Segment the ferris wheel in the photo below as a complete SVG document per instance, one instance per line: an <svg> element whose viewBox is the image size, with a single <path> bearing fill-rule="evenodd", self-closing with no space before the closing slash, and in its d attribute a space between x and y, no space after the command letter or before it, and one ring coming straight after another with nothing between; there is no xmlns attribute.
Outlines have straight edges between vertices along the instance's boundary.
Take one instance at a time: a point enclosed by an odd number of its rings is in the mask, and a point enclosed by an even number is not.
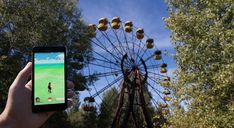
<svg viewBox="0 0 234 128"><path fill-rule="evenodd" d="M170 83L170 79L167 74L167 64L164 62L162 52L155 46L154 39L145 34L144 29L135 27L131 21L122 22L119 17L112 17L114 18L110 21L106 18L99 19L98 25L92 24L88 25L88 33L91 38L93 61L87 62L83 72L86 78L91 80L90 85L86 90L88 91L90 96L84 98L84 102L82 106L83 110L88 112L96 109L99 104L97 100L102 101L102 93L115 86L118 90L118 99L114 99L118 105L116 106L115 113L112 124L112 128L119 127L126 127L130 117L131 117L136 128L138 128L137 115L135 112L136 106L143 116L144 114L145 126L149 128L153 128L155 124L153 122L162 116L160 115L167 116L170 111L169 104L171 91L168 88ZM150 103L155 109L159 110L158 112L153 114L149 112L148 108L146 106Z"/></svg>

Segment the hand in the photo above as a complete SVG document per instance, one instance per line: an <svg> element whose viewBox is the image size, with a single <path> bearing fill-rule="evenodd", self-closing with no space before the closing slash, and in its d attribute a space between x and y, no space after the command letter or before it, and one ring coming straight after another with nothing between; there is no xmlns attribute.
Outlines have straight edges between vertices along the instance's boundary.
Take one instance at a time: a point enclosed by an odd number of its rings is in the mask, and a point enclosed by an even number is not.
<svg viewBox="0 0 234 128"><path fill-rule="evenodd" d="M8 94L8 98L7 103L5 109L1 115L0 116L0 127L7 128L37 128L41 126L54 112L34 113L32 111L32 102L31 98L32 92L32 84L31 80L27 82L32 72L32 64L30 61L25 67L24 69L20 71L16 78L10 87ZM68 92L67 94L68 98L72 98L74 95L74 91L73 93L72 89L74 86L73 82L67 81L68 88ZM68 99L68 106L72 105L72 101Z"/></svg>

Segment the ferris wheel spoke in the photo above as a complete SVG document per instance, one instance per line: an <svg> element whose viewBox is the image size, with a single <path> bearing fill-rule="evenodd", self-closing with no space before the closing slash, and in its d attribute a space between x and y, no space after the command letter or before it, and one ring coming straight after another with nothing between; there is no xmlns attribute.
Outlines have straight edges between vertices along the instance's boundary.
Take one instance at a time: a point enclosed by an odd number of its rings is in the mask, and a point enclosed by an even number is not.
<svg viewBox="0 0 234 128"><path fill-rule="evenodd" d="M158 73L148 71L149 74L151 74L162 77L169 77L167 75L163 75ZM158 77L158 79L159 79L159 78Z"/></svg>
<svg viewBox="0 0 234 128"><path fill-rule="evenodd" d="M168 103L162 99L164 98L158 93L162 93L163 95L163 92L161 92L153 87L152 85L148 83L148 84L152 89L161 99L164 103L168 105Z"/></svg>
<svg viewBox="0 0 234 128"><path fill-rule="evenodd" d="M120 47L120 50L121 48L123 52L126 53L127 53L123 46L121 41L120 41L118 36L116 30L115 30L111 27L111 29L113 32L115 36ZM110 27L111 25L109 22ZM105 32L105 34L106 34L106 33Z"/></svg>
<svg viewBox="0 0 234 128"><path fill-rule="evenodd" d="M103 106L105 110L108 110L109 111L109 109L108 109L107 105L104 100L101 98L101 96L99 95L98 96L100 100L102 101L103 104ZM97 90L93 82L90 83L91 83L96 93L97 92ZM90 90L88 90L89 93L91 98L92 97L92 94L90 93ZM96 101L95 102L100 107L100 105ZM90 70L90 69L89 69ZM90 72L90 71L89 72ZM107 109L106 109L107 108Z"/></svg>
<svg viewBox="0 0 234 128"><path fill-rule="evenodd" d="M149 79L155 83L160 84L158 81L154 80L155 79L150 76L148 76ZM159 79L158 78L158 80L159 80Z"/></svg>
<svg viewBox="0 0 234 128"><path fill-rule="evenodd" d="M137 48L137 52L136 55L135 60L138 60L139 56L140 58L139 52L141 48L142 40L140 40L138 50Z"/></svg>
<svg viewBox="0 0 234 128"><path fill-rule="evenodd" d="M132 54L129 53L131 52L127 38L127 36L124 30L123 24L121 24L121 29L124 36L125 41L127 46L127 50L129 54L131 57L132 58L133 58Z"/></svg>
<svg viewBox="0 0 234 128"><path fill-rule="evenodd" d="M156 108L158 108L158 107L160 104L153 98L152 97L152 101Z"/></svg>
<svg viewBox="0 0 234 128"><path fill-rule="evenodd" d="M138 52L137 54L139 59L141 59L143 57L143 55L141 55L142 50L145 52L148 50L147 48L145 49L145 47L147 45L143 44L143 47L141 45L143 43L142 40L140 40L140 48L138 49ZM145 49L145 50L144 49Z"/></svg>
<svg viewBox="0 0 234 128"><path fill-rule="evenodd" d="M99 47L114 57L115 57L116 60L120 60L121 58L120 56L118 56L118 54L115 55L115 54L114 54L108 50L105 46L103 46L103 45L98 38L95 38L100 44L97 43L97 42L91 40L91 42L92 42ZM100 44L101 44L101 45Z"/></svg>
<svg viewBox="0 0 234 128"><path fill-rule="evenodd" d="M124 77L123 76L122 74L121 76L120 76L107 85L103 88L98 91L93 95L91 96L94 97L95 97L102 93L109 88L115 84Z"/></svg>
<svg viewBox="0 0 234 128"><path fill-rule="evenodd" d="M160 64L155 64L157 65L153 65L147 66L147 69L152 69L161 67L160 66Z"/></svg>
<svg viewBox="0 0 234 128"><path fill-rule="evenodd" d="M150 99L149 103L147 104L150 104L150 101L153 103L156 108L158 108L156 107L160 105L159 104L153 97L149 90L149 88L147 92L147 93Z"/></svg>
<svg viewBox="0 0 234 128"><path fill-rule="evenodd" d="M106 32L99 31L102 33L102 34L108 41L114 49L116 52L117 54L117 52L121 55L123 55L123 53L118 50L120 49L116 48L116 47L112 41L111 40L106 33Z"/></svg>
<svg viewBox="0 0 234 128"><path fill-rule="evenodd" d="M156 88L155 89L153 85L151 85L148 81L147 84L148 85L155 91L157 91L157 93L163 94L163 92L159 90Z"/></svg>
<svg viewBox="0 0 234 128"><path fill-rule="evenodd" d="M147 70L148 76L149 78L153 79L154 76L166 77L168 76L164 75L163 75L156 73L148 71ZM141 70L140 72L141 74L145 74L147 73L143 70ZM160 80L160 78L156 78L159 80ZM152 74L153 76L149 75Z"/></svg>
<svg viewBox="0 0 234 128"><path fill-rule="evenodd" d="M110 111L110 109L111 108L107 107L108 106L106 102L104 101L100 95L98 95L98 97L102 102L102 104L105 110ZM94 83L93 86L96 92L97 92L97 88L96 90ZM100 108L100 105L95 101L95 102ZM90 92L90 97L92 97L91 93Z"/></svg>
<svg viewBox="0 0 234 128"><path fill-rule="evenodd" d="M104 77L114 75L123 73L121 71L121 70L118 71L106 72L94 74L92 74L88 76L83 76L86 77L92 76L99 77Z"/></svg>
<svg viewBox="0 0 234 128"><path fill-rule="evenodd" d="M154 55L152 55L150 56L144 60L145 63L151 59ZM139 66L143 63L139 64L137 65Z"/></svg>
<svg viewBox="0 0 234 128"><path fill-rule="evenodd" d="M108 61L107 62L117 65L115 64L119 65L117 64L118 60L116 60L116 63L112 61L103 55L97 52L93 51L93 52L102 58L106 60L102 60L104 61ZM101 59L93 58L99 60Z"/></svg>
<svg viewBox="0 0 234 128"><path fill-rule="evenodd" d="M146 53L147 49L146 48L143 52L143 54L139 57L142 58L143 58L145 53ZM144 46L145 46L145 45L144 44ZM140 53L141 53L141 52L140 51Z"/></svg>
<svg viewBox="0 0 234 128"><path fill-rule="evenodd" d="M138 48L137 49L136 53L134 54L136 55L134 59L137 60L138 60L139 56L138 52L139 52L140 47L141 43L140 43Z"/></svg>
<svg viewBox="0 0 234 128"><path fill-rule="evenodd" d="M121 59L120 55L119 57L117 53L116 55L108 50L101 42L98 38L94 38L98 41L98 43L94 41L92 41L93 43L108 53L114 57L116 58L114 59L120 60Z"/></svg>
<svg viewBox="0 0 234 128"><path fill-rule="evenodd" d="M132 38L133 43L132 41L133 46L132 51L134 59L136 57L135 50L135 46L136 38L132 30L131 34Z"/></svg>
<svg viewBox="0 0 234 128"><path fill-rule="evenodd" d="M119 66L120 64L113 62L108 59L107 59L103 56L100 54L105 60L99 59L100 58L91 57L95 60L97 60L103 62L112 64L116 66Z"/></svg>
<svg viewBox="0 0 234 128"><path fill-rule="evenodd" d="M108 107L105 106L107 106L105 102L103 100L100 95L98 95L99 99L104 102L102 102L103 104L103 106L105 110L109 110ZM97 90L95 86L93 81L91 81L91 85L92 85L95 91L96 93L97 91ZM88 71L90 75L90 67L88 65ZM91 98L92 96L89 88L88 91L90 95ZM96 105L100 107L100 106L95 100ZM106 108L108 109L105 109Z"/></svg>
<svg viewBox="0 0 234 128"><path fill-rule="evenodd" d="M160 66L160 64L153 64L155 65L151 65L147 66L147 69L152 69L161 67ZM142 66L141 68L143 68Z"/></svg>
<svg viewBox="0 0 234 128"><path fill-rule="evenodd" d="M97 66L104 68L105 68L116 70L120 70L112 67L106 66L103 65L90 62L87 64L89 64Z"/></svg>

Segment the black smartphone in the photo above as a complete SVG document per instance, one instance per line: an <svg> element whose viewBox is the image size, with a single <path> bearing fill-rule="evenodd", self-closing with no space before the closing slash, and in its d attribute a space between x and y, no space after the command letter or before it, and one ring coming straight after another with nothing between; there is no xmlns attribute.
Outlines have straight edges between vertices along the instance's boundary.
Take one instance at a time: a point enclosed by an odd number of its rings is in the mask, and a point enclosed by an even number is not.
<svg viewBox="0 0 234 128"><path fill-rule="evenodd" d="M66 109L67 105L67 99L66 92L67 88L66 83L66 48L64 47L34 47L33 50L32 60L33 64L32 85L32 93L33 91L32 100L32 108L33 112L34 112L57 111Z"/></svg>

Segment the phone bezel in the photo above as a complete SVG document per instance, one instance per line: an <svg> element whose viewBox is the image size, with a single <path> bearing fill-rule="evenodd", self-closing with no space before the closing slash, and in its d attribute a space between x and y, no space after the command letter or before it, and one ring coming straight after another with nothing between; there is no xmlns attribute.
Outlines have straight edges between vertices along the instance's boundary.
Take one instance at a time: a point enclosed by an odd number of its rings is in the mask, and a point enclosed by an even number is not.
<svg viewBox="0 0 234 128"><path fill-rule="evenodd" d="M66 70L66 48L64 47L34 47L33 49L32 62L33 66L32 71L32 111L36 113L39 112L54 111L65 110L67 107L67 86L66 77L67 79ZM35 95L34 90L35 92L34 87L35 84L33 83L35 82L34 77L34 63L35 53L44 53L47 52L64 52L64 82L65 88L64 92L65 96L64 99L65 97L65 101L66 102L57 104L41 105L34 105L35 103L34 97Z"/></svg>

